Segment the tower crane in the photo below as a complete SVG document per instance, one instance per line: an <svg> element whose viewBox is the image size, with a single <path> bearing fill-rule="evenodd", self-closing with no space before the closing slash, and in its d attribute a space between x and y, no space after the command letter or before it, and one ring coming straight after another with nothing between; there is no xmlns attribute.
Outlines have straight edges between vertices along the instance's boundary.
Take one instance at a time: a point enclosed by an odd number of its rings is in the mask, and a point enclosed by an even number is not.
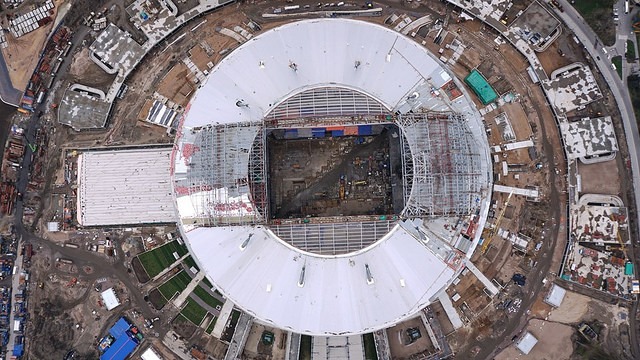
<svg viewBox="0 0 640 360"><path fill-rule="evenodd" d="M513 191L509 193L504 205L494 223L493 228L489 229L485 228L486 234L483 235L484 241L482 245L482 250L483 255L488 249L490 244L498 229L500 223L503 218L511 198L513 194Z"/></svg>

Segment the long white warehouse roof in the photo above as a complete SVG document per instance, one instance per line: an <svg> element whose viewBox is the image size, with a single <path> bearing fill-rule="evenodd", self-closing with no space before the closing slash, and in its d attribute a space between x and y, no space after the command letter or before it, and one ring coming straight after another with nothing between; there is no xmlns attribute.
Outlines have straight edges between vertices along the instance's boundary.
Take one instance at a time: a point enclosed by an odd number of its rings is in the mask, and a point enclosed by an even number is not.
<svg viewBox="0 0 640 360"><path fill-rule="evenodd" d="M171 148L155 148L96 151L82 152L78 157L77 219L79 224L85 226L125 225L176 222L176 212L172 197L172 188L169 176Z"/></svg>

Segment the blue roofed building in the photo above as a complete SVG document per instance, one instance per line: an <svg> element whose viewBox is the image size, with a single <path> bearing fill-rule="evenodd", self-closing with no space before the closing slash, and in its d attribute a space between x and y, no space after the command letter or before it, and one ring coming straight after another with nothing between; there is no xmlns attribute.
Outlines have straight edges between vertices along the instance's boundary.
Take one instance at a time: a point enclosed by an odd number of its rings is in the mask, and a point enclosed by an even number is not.
<svg viewBox="0 0 640 360"><path fill-rule="evenodd" d="M117 338L115 342L101 355L100 360L123 360L127 358L135 349L138 345L137 341L134 337L130 337L125 332L121 337Z"/></svg>
<svg viewBox="0 0 640 360"><path fill-rule="evenodd" d="M127 320L123 317L121 317L109 330L109 334L115 338L117 339L125 333L131 326Z"/></svg>
<svg viewBox="0 0 640 360"><path fill-rule="evenodd" d="M109 329L109 335L100 343L105 345L100 347L101 355L100 360L123 360L128 358L136 349L143 337L141 333L139 333L136 327L131 325L123 316Z"/></svg>
<svg viewBox="0 0 640 360"><path fill-rule="evenodd" d="M22 344L18 344L14 346L12 355L17 358L21 357L23 355L24 349L24 345Z"/></svg>

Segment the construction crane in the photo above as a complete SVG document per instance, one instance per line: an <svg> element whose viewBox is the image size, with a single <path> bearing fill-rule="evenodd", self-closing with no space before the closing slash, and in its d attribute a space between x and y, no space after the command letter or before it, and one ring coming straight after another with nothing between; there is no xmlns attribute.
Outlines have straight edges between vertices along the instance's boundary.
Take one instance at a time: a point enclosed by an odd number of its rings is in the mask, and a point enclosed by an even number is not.
<svg viewBox="0 0 640 360"><path fill-rule="evenodd" d="M74 287L77 283L77 279L78 278L74 277L67 283L66 287Z"/></svg>
<svg viewBox="0 0 640 360"><path fill-rule="evenodd" d="M492 228L485 228L485 234L483 234L484 241L482 245L482 252L484 255L488 249L492 239L495 235L498 229L498 227L505 213L511 198L513 194L513 191L509 193L509 194L504 204L504 206L501 210Z"/></svg>

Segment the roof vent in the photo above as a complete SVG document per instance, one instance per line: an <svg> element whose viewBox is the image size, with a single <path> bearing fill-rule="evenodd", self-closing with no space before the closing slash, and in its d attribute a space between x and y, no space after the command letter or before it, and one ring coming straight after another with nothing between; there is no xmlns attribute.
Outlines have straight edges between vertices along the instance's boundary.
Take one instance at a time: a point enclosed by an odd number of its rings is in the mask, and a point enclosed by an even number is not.
<svg viewBox="0 0 640 360"><path fill-rule="evenodd" d="M301 270L301 271L298 283L298 287L304 287L305 275L306 266L303 266Z"/></svg>
<svg viewBox="0 0 640 360"><path fill-rule="evenodd" d="M366 275L367 279L367 284L371 285L372 284L374 283L374 280L372 275L368 264L365 264Z"/></svg>
<svg viewBox="0 0 640 360"><path fill-rule="evenodd" d="M248 245L252 236L253 236L253 233L251 233L243 242L239 247L240 250L242 251L246 250L245 249Z"/></svg>

